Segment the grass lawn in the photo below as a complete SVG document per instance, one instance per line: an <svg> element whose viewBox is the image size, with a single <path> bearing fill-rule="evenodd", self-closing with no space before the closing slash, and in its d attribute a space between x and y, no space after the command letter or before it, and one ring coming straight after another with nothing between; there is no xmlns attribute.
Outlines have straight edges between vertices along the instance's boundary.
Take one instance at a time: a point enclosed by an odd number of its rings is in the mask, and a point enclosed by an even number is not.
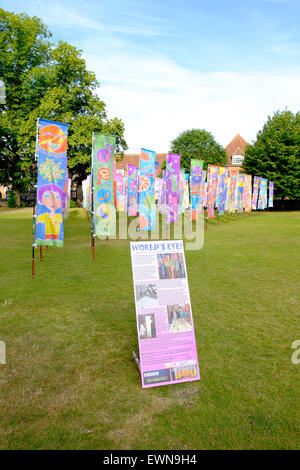
<svg viewBox="0 0 300 470"><path fill-rule="evenodd" d="M80 209L73 209L65 226L65 247L44 249L44 261L36 265L36 279L31 279L32 216L30 208L16 211L0 211L0 339L6 342L8 364L0 366L0 448L13 449L281 449L300 448L300 366L292 363L292 342L300 338L299 319L300 213L266 213L231 217L230 224L225 216L218 227L217 221L209 221L204 247L198 251L185 251L201 376L201 381L143 390L131 352L138 349L129 245L127 241L96 241L96 263L91 263L90 224Z"/></svg>

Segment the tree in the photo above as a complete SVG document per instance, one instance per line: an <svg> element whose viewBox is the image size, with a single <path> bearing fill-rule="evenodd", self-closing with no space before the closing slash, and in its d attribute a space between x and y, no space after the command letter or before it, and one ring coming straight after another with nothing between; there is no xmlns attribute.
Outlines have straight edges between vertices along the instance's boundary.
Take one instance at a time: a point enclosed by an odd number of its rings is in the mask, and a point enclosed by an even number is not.
<svg viewBox="0 0 300 470"><path fill-rule="evenodd" d="M30 17L24 14L18 15L0 9L0 77L4 82L6 93L5 103L0 104L0 184L9 185L18 193L27 190L33 183L35 177L34 170L34 160L37 117L63 122L69 124L68 149L68 164L71 175L80 182L90 170L91 160L92 132L103 132L117 135L116 151L121 154L128 148L124 136L124 123L116 117L110 120L107 119L105 103L94 93L99 84L94 74L86 69L86 65L80 50L62 41L55 45L49 42L51 34L38 17Z"/></svg>
<svg viewBox="0 0 300 470"><path fill-rule="evenodd" d="M257 134L256 140L253 144L246 147L243 165L244 170L248 173L266 178L274 182L274 196L278 198L300 199L300 113L294 114L288 110L275 112L271 118L269 115L267 121L261 130Z"/></svg>
<svg viewBox="0 0 300 470"><path fill-rule="evenodd" d="M215 164L226 165L227 159L225 149L219 144L218 144L211 133L203 129L190 129L192 130L187 130L179 134L171 143L171 152L181 154L181 167L185 168L188 172L190 168L191 159L199 159L204 161L203 166L206 170L209 163L210 164Z"/></svg>

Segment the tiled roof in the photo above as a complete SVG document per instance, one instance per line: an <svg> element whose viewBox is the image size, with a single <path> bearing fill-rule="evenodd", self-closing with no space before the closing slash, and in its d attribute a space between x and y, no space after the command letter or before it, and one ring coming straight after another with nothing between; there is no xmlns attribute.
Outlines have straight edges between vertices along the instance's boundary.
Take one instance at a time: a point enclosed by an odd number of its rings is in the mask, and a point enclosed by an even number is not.
<svg viewBox="0 0 300 470"><path fill-rule="evenodd" d="M246 147L248 144L241 136L240 134L237 134L234 138L225 148L225 150L228 156L237 155L242 154L243 156Z"/></svg>
<svg viewBox="0 0 300 470"><path fill-rule="evenodd" d="M230 166L232 165L232 155L244 155L245 151L245 149L248 144L241 136L240 134L237 134L234 138L225 148L225 149L227 156L227 165Z"/></svg>

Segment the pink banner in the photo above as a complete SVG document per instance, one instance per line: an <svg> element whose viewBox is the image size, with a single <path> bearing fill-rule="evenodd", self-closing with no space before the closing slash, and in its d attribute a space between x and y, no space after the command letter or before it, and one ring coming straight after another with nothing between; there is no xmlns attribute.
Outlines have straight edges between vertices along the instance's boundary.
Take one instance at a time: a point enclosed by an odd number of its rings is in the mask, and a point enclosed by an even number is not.
<svg viewBox="0 0 300 470"><path fill-rule="evenodd" d="M244 186L245 205L245 212L251 212L251 198L252 180L252 176L250 175L245 175Z"/></svg>
<svg viewBox="0 0 300 470"><path fill-rule="evenodd" d="M127 168L128 184L128 215L131 216L137 216L138 214L138 170L135 165L128 164Z"/></svg>
<svg viewBox="0 0 300 470"><path fill-rule="evenodd" d="M218 184L219 170L219 166L213 165L209 165L208 170L208 177L207 181L208 185L207 190L207 217L209 218L213 218L215 217L214 206L215 208L216 195Z"/></svg>
<svg viewBox="0 0 300 470"><path fill-rule="evenodd" d="M180 155L169 153L167 155L167 194L168 216L168 222L177 222L179 195L180 168Z"/></svg>

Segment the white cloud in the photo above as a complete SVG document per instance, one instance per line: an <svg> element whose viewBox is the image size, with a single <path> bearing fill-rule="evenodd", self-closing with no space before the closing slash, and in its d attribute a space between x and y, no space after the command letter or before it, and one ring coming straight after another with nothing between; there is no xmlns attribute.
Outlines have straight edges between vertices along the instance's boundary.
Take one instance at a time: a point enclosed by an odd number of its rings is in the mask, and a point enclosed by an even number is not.
<svg viewBox="0 0 300 470"><path fill-rule="evenodd" d="M300 80L298 70L291 74L274 75L266 73L246 74L234 72L203 73L183 68L171 61L159 56L147 57L128 54L101 58L92 54L87 57L87 67L101 77L102 84L98 91L99 95L107 105L109 117L116 116L123 119L126 127L126 137L130 153L137 153L142 146L161 152L168 152L170 141L182 131L192 128L204 128L212 133L220 144L226 146L238 132L250 143L255 138L256 134L262 127L268 116L277 110L286 108L297 112L295 97L300 95Z"/></svg>

